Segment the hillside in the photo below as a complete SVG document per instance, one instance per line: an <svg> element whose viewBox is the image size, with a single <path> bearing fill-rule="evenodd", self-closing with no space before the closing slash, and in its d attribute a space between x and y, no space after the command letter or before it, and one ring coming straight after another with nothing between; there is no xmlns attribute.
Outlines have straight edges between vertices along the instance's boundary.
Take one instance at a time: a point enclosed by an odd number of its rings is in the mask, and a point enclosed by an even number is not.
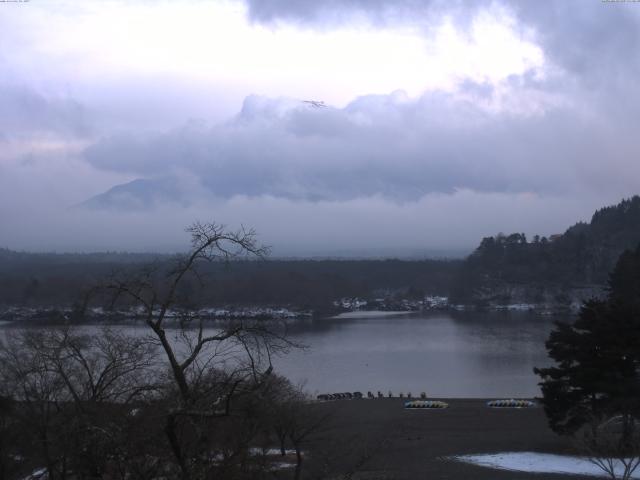
<svg viewBox="0 0 640 480"><path fill-rule="evenodd" d="M610 272L623 250L635 248L640 242L640 196L635 196L619 203L596 211L589 223L578 223L568 228L564 234L548 238L536 236L529 241L524 234L516 233L483 238L477 249L466 259L453 286L453 295L458 301L482 303L518 301L535 303L550 302L570 302L602 292Z"/></svg>
<svg viewBox="0 0 640 480"><path fill-rule="evenodd" d="M190 299L198 305L291 305L318 310L330 307L334 301L344 297L369 297L377 295L393 294L417 298L426 293L446 295L461 260L427 260L413 261L391 260L268 260L264 261L239 261L228 264L214 263L201 265L206 285L203 290L194 288ZM0 249L0 309L7 306L40 307L48 306L67 307L80 299L84 290L103 281L113 272L139 268L141 264L153 261L157 266L170 261L172 257L147 254L108 253L82 254L33 254Z"/></svg>
<svg viewBox="0 0 640 480"><path fill-rule="evenodd" d="M483 238L476 250L465 260L270 260L265 262L241 261L227 265L214 263L204 267L208 285L192 301L200 305L290 305L321 311L331 306L335 300L346 297L370 298L392 296L396 298L421 298L424 294L450 296L453 303L475 304L479 306L518 303L546 304L554 307L576 305L588 297L602 293L612 267L625 249L635 248L640 242L640 196L635 196L618 204L597 210L589 223L576 223L561 235L548 238L536 236L531 239L520 233ZM78 300L88 287L101 282L113 272L139 267L143 263L163 264L172 258L166 255L117 253L69 254L36 254L0 249L0 307L68 307Z"/></svg>

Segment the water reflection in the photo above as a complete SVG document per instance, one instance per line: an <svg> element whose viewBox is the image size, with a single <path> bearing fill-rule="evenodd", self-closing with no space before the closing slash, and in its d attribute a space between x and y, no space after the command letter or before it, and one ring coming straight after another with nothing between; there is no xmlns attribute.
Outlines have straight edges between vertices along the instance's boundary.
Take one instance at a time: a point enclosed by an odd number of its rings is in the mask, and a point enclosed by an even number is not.
<svg viewBox="0 0 640 480"><path fill-rule="evenodd" d="M552 326L551 319L520 313L457 313L422 314L367 318L305 320L288 325L291 340L309 346L304 350L295 350L288 355L274 360L276 371L297 382L304 382L309 393L354 391L411 392L416 395L423 391L432 397L531 397L539 395L538 379L532 372L533 366L543 366L549 363L544 347L544 343ZM137 335L145 335L149 333L145 326L117 326ZM0 330L10 331L13 326L6 327ZM98 327L84 326L89 331Z"/></svg>
<svg viewBox="0 0 640 480"><path fill-rule="evenodd" d="M333 392L359 390L405 392L410 391L415 394L425 390L429 396L450 397L531 397L539 394L538 379L532 372L533 367L548 364L544 344L552 325L549 319L517 313L457 313L453 315L446 314L347 319L325 319L296 326L290 333L296 341L309 345L309 351L294 352L276 362L277 369L295 381L306 381L307 389L313 392Z"/></svg>

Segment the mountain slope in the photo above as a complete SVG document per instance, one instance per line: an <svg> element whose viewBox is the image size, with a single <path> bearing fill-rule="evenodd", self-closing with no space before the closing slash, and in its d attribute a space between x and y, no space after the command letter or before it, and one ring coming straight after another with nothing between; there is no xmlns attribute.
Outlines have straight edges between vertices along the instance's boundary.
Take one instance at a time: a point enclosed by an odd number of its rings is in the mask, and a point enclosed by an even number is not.
<svg viewBox="0 0 640 480"><path fill-rule="evenodd" d="M101 210L105 209L116 210L144 210L152 208L158 204L170 202L184 204L185 196L178 183L172 176L153 179L136 179L130 182L114 186L107 191L92 197L78 205L78 207Z"/></svg>
<svg viewBox="0 0 640 480"><path fill-rule="evenodd" d="M596 293L604 288L609 274L621 253L627 249L635 249L640 242L640 196L635 196L619 203L596 211L589 223L578 223L567 229L564 234L549 239L536 236L529 242L523 234L500 235L484 238L477 249L466 259L454 287L454 297L463 301L528 301L537 302L547 300L551 296L567 295L571 291L582 290L588 293Z"/></svg>

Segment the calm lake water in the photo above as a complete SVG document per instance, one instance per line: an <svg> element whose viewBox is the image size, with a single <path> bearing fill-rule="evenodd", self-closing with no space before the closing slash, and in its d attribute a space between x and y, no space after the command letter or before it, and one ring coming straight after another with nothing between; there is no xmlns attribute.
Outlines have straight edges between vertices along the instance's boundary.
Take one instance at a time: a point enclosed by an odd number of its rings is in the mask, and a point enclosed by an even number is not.
<svg viewBox="0 0 640 480"><path fill-rule="evenodd" d="M533 374L532 367L549 365L544 343L552 327L551 319L524 313L447 313L324 319L301 321L290 326L290 335L293 340L309 347L304 350L295 350L288 355L274 360L275 370L297 383L303 382L307 391L312 394L357 391L387 392L391 390L394 394L410 392L416 395L424 391L431 397L531 397L539 395L538 378ZM146 333L146 328L127 326L122 328L139 333ZM13 325L4 325L4 331L13 329ZM97 327L82 327L90 330Z"/></svg>
<svg viewBox="0 0 640 480"><path fill-rule="evenodd" d="M296 351L276 362L277 369L292 380L306 382L306 389L313 393L327 393L359 390L386 393L389 389L396 395L400 392L418 394L423 391L433 397L531 397L539 395L538 378L532 372L533 367L549 365L544 343L553 325L551 320L526 313L439 313L368 318L324 319L296 326L291 333L294 339L309 346L307 352Z"/></svg>

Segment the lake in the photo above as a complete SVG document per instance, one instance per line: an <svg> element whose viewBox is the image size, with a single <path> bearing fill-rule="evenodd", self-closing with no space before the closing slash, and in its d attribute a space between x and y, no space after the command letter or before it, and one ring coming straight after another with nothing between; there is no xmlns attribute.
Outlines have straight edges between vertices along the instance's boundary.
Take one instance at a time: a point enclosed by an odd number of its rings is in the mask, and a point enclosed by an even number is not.
<svg viewBox="0 0 640 480"><path fill-rule="evenodd" d="M545 366L549 364L544 345L552 326L551 319L521 312L442 312L393 315L358 314L347 318L329 318L297 321L289 326L290 339L309 347L303 350L295 350L286 356L274 359L275 370L297 383L304 383L305 389L311 394L355 391L381 391L386 395L390 389L394 395L410 392L415 396L425 391L429 397L533 397L539 395L538 378L532 372L533 366ZM130 326L120 327L138 333L146 333L146 328ZM13 329L14 324L3 326L5 331ZM97 327L86 326L89 330Z"/></svg>
<svg viewBox="0 0 640 480"><path fill-rule="evenodd" d="M275 362L277 370L296 382L304 381L307 390L315 394L351 391L374 392L391 390L394 394L410 392L416 395L423 391L432 397L531 397L539 395L538 378L532 372L533 366L544 366L550 364L543 345L553 325L551 319L518 312L466 313L447 313L329 319L323 319L297 325L291 331L292 338L309 346L308 351L295 351Z"/></svg>

